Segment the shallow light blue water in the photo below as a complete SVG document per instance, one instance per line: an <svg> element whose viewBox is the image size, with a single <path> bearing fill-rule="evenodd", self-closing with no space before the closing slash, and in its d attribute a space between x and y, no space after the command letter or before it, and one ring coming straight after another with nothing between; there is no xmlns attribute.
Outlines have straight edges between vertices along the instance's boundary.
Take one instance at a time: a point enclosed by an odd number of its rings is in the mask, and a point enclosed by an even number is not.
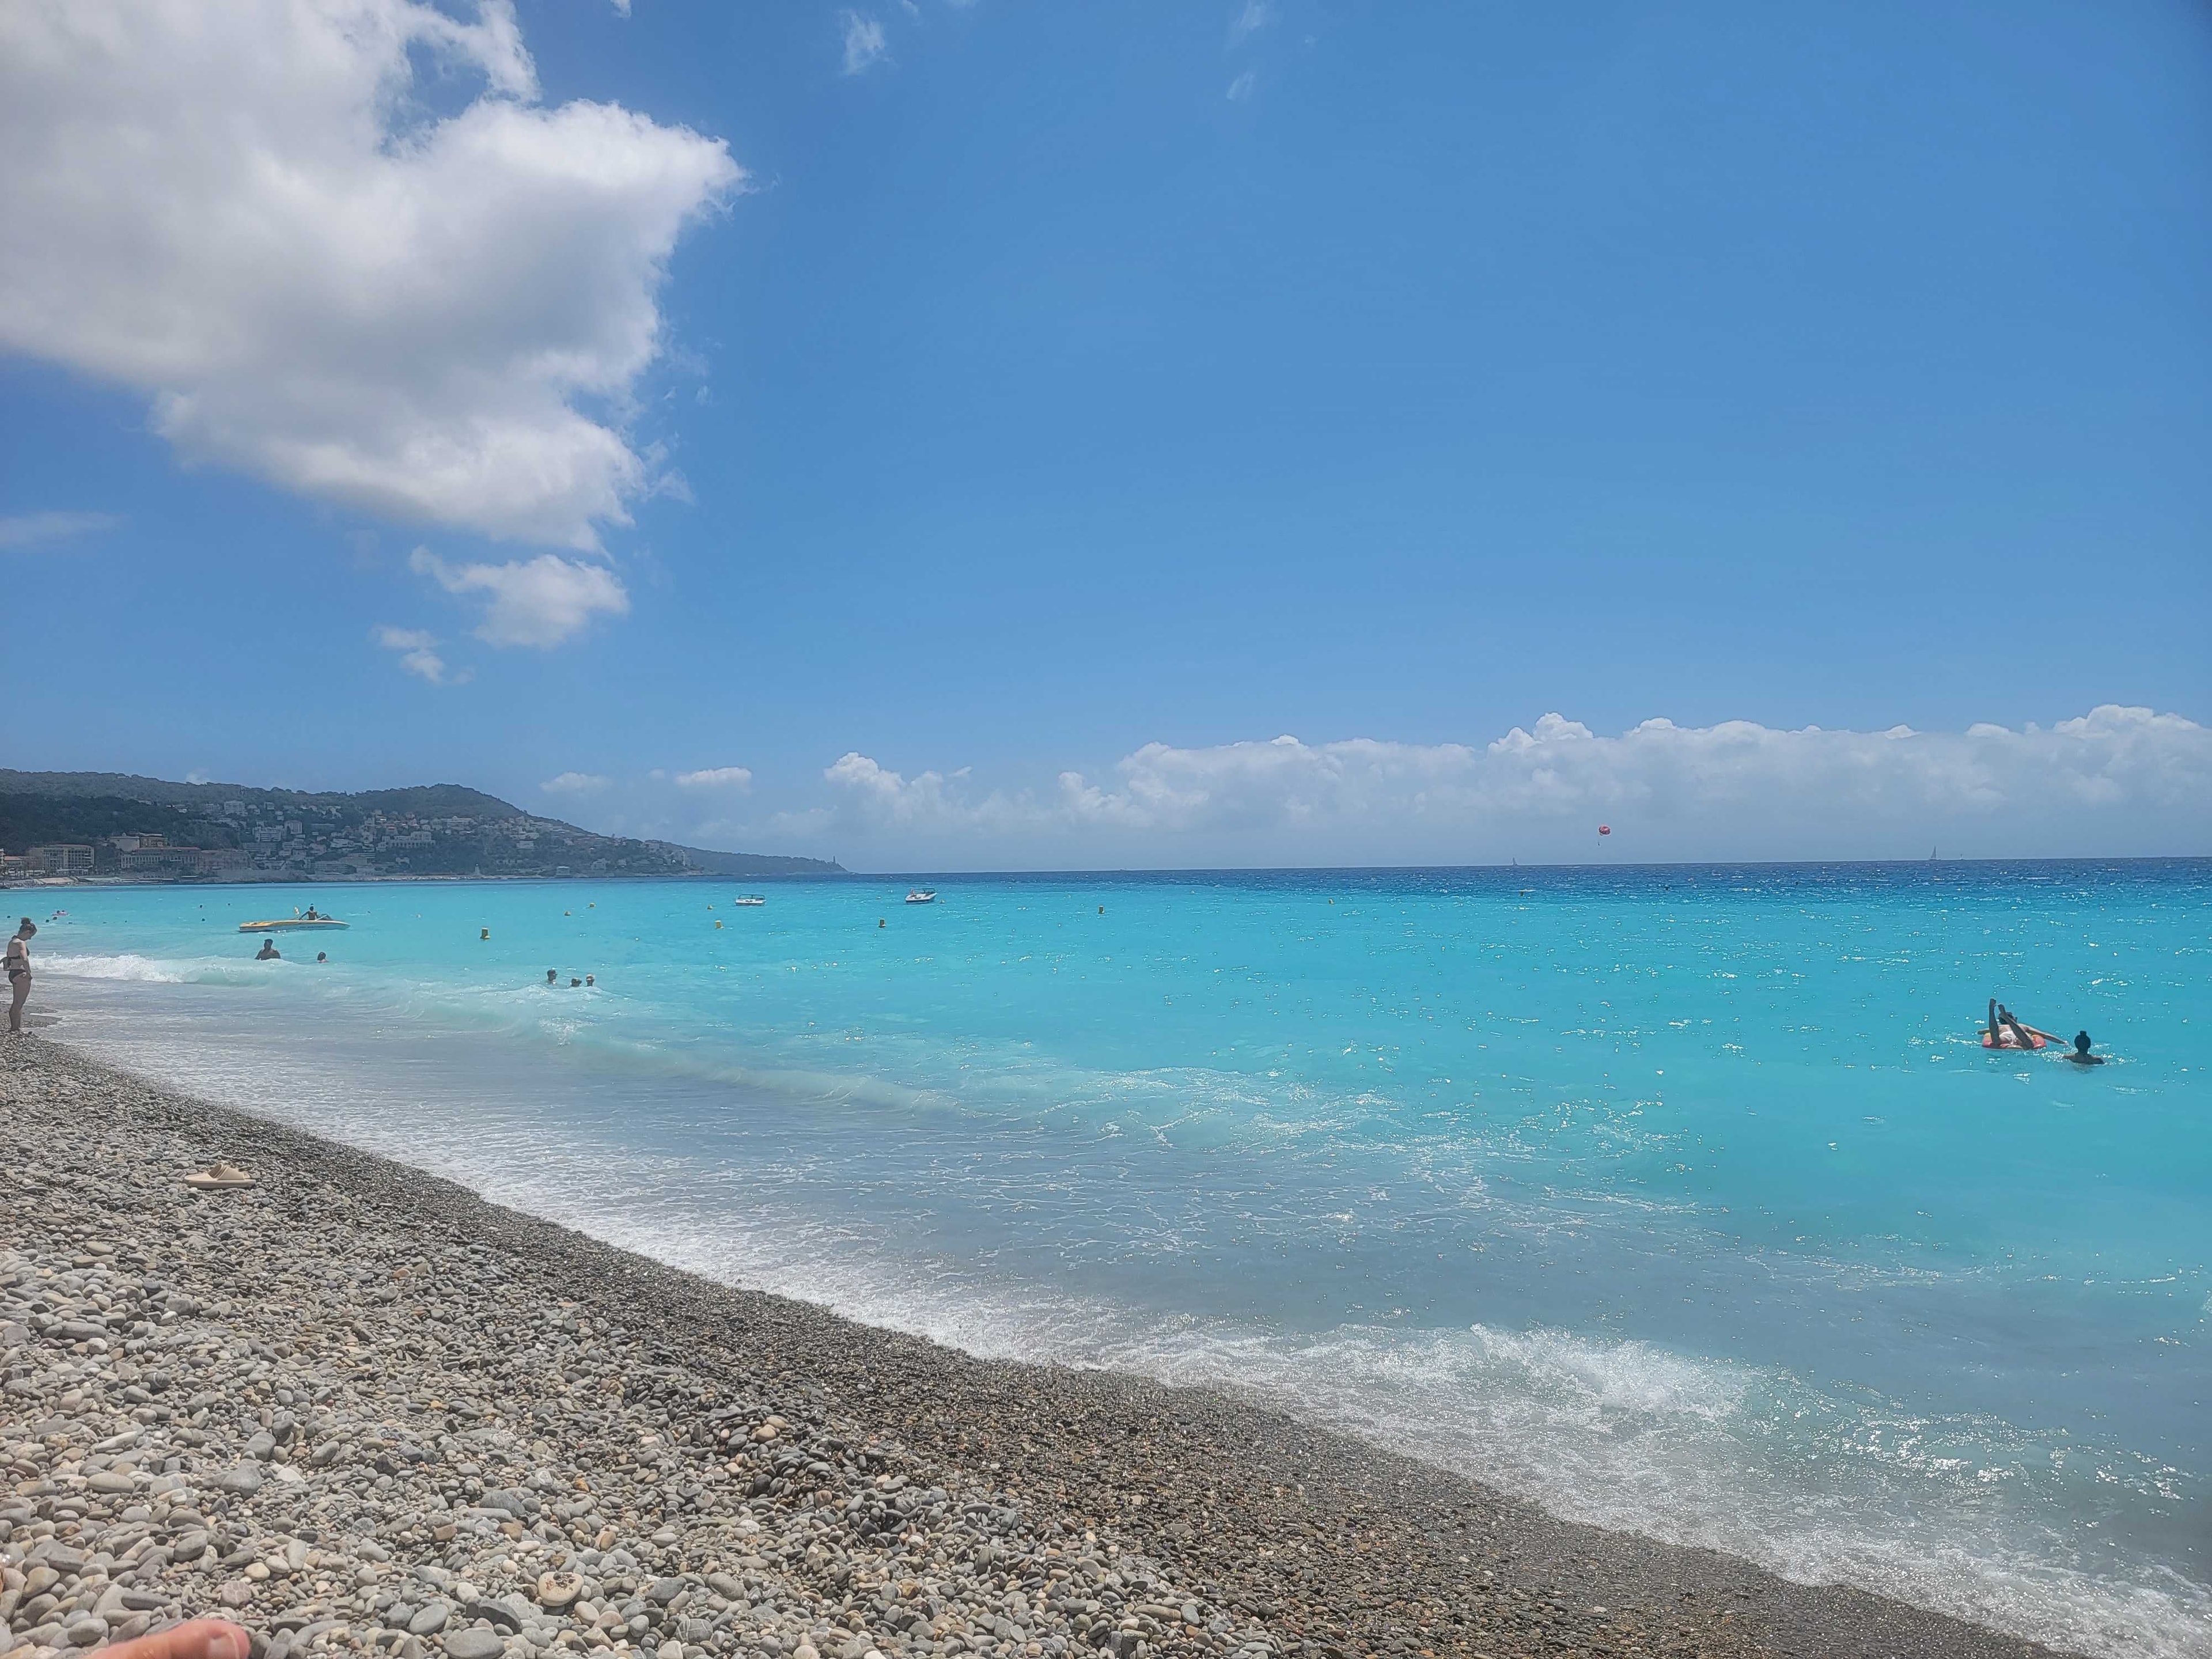
<svg viewBox="0 0 2212 1659"><path fill-rule="evenodd" d="M40 994L67 1037L152 1074L404 1158L621 1243L969 1347L1245 1387L1595 1521L1740 1552L1796 1577L1851 1582L2097 1653L2186 1654L2212 1649L2212 862L944 878L935 906L906 907L901 882L776 884L763 908L732 908L731 883L73 890L39 895ZM2089 1029L2115 1062L2098 1070L1979 1048L1976 1029L1991 994L2046 1030ZM314 902L355 923L347 933L284 939L285 963L257 965L236 922Z"/></svg>

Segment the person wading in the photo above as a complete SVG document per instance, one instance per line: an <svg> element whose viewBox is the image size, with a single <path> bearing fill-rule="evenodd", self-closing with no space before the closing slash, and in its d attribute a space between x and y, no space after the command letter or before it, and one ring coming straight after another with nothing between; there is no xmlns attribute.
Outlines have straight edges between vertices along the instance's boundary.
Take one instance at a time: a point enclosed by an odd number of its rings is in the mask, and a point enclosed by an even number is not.
<svg viewBox="0 0 2212 1659"><path fill-rule="evenodd" d="M4 958L11 997L8 1026L11 1033L20 1034L22 1029L22 1018L32 981L28 941L39 930L28 916L21 918L18 930L7 942Z"/></svg>

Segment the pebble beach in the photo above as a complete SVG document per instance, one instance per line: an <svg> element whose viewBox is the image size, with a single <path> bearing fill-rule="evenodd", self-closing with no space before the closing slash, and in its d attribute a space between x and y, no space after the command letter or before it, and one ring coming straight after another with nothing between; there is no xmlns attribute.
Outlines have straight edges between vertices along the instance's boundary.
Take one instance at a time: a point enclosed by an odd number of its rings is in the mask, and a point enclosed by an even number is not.
<svg viewBox="0 0 2212 1659"><path fill-rule="evenodd" d="M984 1361L795 1302L706 1281L502 1207L406 1166L173 1093L30 1036L0 1049L0 1653L48 1659L214 1613L249 1630L257 1659L343 1653L422 1659L532 1659L561 1652L656 1659L1063 1656L1660 1655L2032 1656L2052 1650L1853 1590L1792 1584L1729 1557L1565 1523L1477 1483L1221 1393L1171 1389L1113 1372ZM200 1192L183 1177L220 1160L252 1172L250 1188Z"/></svg>

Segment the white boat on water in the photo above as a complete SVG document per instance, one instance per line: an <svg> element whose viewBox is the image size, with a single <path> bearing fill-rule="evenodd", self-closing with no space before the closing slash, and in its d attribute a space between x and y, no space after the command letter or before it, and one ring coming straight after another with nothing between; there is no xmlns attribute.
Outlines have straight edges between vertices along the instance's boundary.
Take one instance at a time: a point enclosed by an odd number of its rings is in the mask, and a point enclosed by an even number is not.
<svg viewBox="0 0 2212 1659"><path fill-rule="evenodd" d="M934 890L927 890L916 889L909 891L905 899L907 904L921 904L935 902L938 896Z"/></svg>
<svg viewBox="0 0 2212 1659"><path fill-rule="evenodd" d="M734 897L731 902L734 906L745 907L763 906L766 902L764 896L756 895L740 895Z"/></svg>
<svg viewBox="0 0 2212 1659"><path fill-rule="evenodd" d="M345 930L350 924L311 911L304 915L297 911L289 918L255 921L240 924L238 930L240 933L265 933L280 931L305 930Z"/></svg>

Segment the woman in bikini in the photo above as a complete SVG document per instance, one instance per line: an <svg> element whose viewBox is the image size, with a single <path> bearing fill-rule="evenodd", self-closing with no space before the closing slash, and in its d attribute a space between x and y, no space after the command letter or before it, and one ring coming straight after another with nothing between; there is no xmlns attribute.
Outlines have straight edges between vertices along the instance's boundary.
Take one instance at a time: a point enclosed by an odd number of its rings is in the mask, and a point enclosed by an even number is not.
<svg viewBox="0 0 2212 1659"><path fill-rule="evenodd" d="M11 996L9 1022L10 1033L21 1034L23 1012L30 990L32 978L27 942L38 931L31 918L23 917L16 932L6 943L4 960Z"/></svg>

